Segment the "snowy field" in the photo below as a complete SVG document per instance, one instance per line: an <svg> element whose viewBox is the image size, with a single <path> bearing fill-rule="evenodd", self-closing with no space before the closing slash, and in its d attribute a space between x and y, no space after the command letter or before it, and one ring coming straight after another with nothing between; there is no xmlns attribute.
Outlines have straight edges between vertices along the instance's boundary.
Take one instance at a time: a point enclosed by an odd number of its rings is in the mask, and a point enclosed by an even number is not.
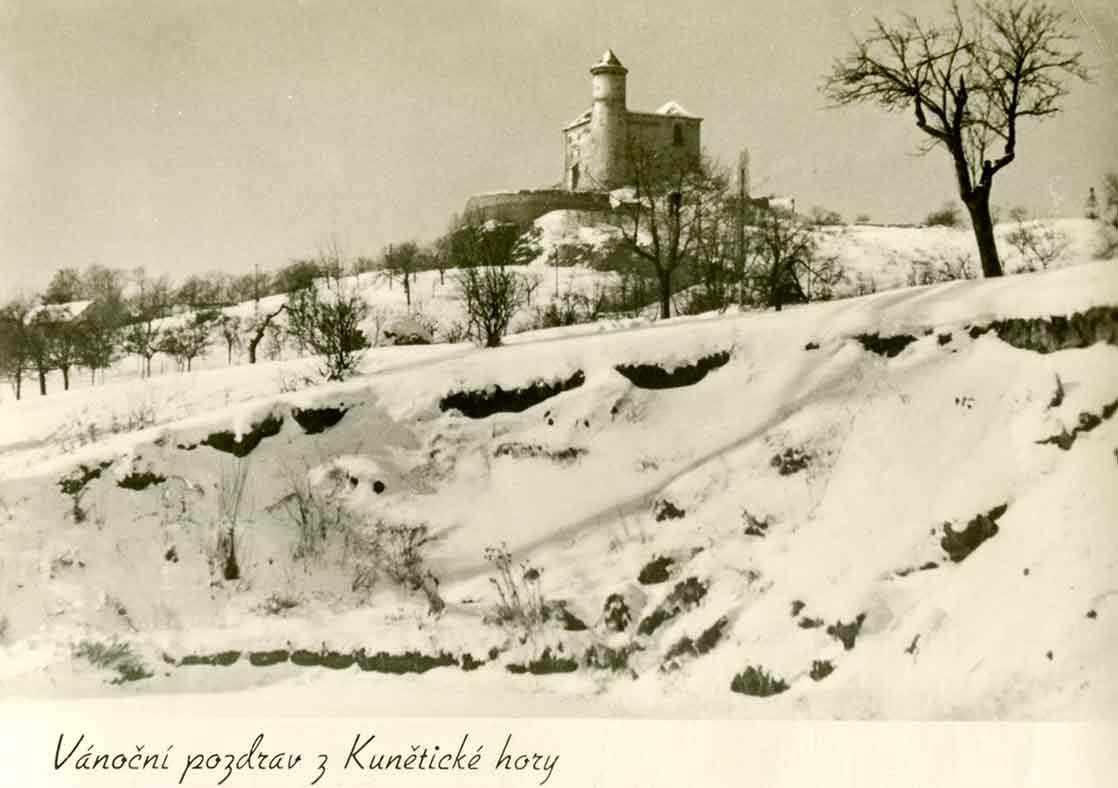
<svg viewBox="0 0 1118 788"><path fill-rule="evenodd" d="M708 315L652 323L642 320L521 334L497 351L452 345L373 348L355 379L333 385L289 386L314 364L306 358L225 367L223 348L193 372L138 380L122 372L105 384L4 404L0 421L0 698L7 703L83 697L142 711L172 700L180 711L379 715L693 717L892 719L1112 719L1118 716L1118 537L1113 526L1118 504L1118 353L1112 308L1118 307L1118 268L1089 259L1087 234L1068 225L1071 243L1057 270L909 288L896 260L925 246L946 255L967 232L847 227L840 251L878 281L881 292L770 313ZM1079 347L1048 352L1064 317L1091 315L1094 334ZM431 272L416 284L430 312L451 320L456 307ZM591 287L595 273L561 268L567 287ZM143 429L105 434L139 410ZM369 284L370 300L402 298L379 283ZM551 269L540 263L544 302Z"/></svg>

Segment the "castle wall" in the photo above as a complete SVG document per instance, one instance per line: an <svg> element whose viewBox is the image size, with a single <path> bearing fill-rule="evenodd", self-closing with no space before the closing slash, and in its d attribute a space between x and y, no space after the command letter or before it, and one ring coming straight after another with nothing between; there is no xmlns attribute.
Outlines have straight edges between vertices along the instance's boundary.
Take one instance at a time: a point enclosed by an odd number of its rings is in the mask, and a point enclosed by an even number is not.
<svg viewBox="0 0 1118 788"><path fill-rule="evenodd" d="M478 195L471 197L465 206L464 217L469 221L483 222L490 220L506 221L526 225L543 215L555 210L570 210L588 212L606 212L610 210L609 196L598 193L576 192L553 190L525 190L514 192Z"/></svg>
<svg viewBox="0 0 1118 788"><path fill-rule="evenodd" d="M691 117L631 112L629 116L629 124L630 134L650 150L674 156L678 155L693 160L701 155L700 129L701 119Z"/></svg>

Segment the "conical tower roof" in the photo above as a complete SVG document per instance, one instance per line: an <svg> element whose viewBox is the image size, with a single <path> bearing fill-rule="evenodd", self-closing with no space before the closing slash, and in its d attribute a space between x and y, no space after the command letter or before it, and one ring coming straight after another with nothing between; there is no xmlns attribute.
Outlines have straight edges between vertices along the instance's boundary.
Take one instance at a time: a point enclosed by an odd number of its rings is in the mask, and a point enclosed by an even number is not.
<svg viewBox="0 0 1118 788"><path fill-rule="evenodd" d="M591 69L591 73L594 74L606 71L611 71L623 73L627 73L627 69L622 64L612 49L607 49L603 54L598 62Z"/></svg>

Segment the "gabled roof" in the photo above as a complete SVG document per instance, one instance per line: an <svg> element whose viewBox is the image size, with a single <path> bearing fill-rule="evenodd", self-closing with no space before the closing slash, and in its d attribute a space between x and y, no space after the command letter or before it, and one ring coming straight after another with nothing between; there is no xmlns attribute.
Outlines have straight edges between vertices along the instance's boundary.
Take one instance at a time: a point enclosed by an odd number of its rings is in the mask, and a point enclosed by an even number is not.
<svg viewBox="0 0 1118 788"><path fill-rule="evenodd" d="M24 320L28 323L35 319L44 319L52 321L61 322L72 320L80 316L94 302L91 300L81 300L77 301L54 304L37 304L27 314Z"/></svg>
<svg viewBox="0 0 1118 788"><path fill-rule="evenodd" d="M670 100L656 110L655 114L675 116L693 118L697 117L685 109L674 100Z"/></svg>

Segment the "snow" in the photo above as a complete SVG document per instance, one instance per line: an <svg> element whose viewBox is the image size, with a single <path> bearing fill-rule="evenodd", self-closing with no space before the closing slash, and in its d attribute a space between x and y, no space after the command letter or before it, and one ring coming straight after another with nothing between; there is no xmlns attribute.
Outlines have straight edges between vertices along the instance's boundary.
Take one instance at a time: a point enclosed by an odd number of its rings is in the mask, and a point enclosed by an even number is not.
<svg viewBox="0 0 1118 788"><path fill-rule="evenodd" d="M1041 355L965 329L1001 318L1063 316L1118 303L1115 262L1090 262L1081 226L1060 224L1073 240L1060 267L1045 272L898 289L763 313L732 312L649 323L644 319L526 333L493 351L458 345L373 348L352 381L291 389L278 378L310 373L311 358L217 367L147 380L123 379L6 405L0 438L0 698L130 697L140 704L174 694L185 708L369 714L395 698L414 714L893 719L1103 719L1118 710L1118 611L1115 461L1118 419L1104 419L1066 450L1038 441L1074 427L1118 398L1118 349L1111 343ZM399 677L355 673L290 665L170 668L163 657L277 648L500 655L473 673L450 668ZM589 629L565 632L553 622L519 635L491 621L497 599L486 549L503 545L519 563L539 569L543 598L562 601ZM379 575L371 589L356 587L358 544L384 523L424 529L423 564L436 578L447 609L432 617L424 595ZM834 249L884 281L903 272L892 260L955 251L956 231L861 227L833 233ZM295 557L291 496L299 478L348 525L347 537L315 560ZM474 419L440 408L441 398L456 391L503 391L571 378L580 371L586 382L524 410ZM590 645L630 645L635 676L587 670L542 677L511 675L505 665L529 661L548 647L580 659ZM75 643L113 638L128 642L156 676L121 686L70 652ZM658 390L636 388L614 366L652 362L671 370L727 350L731 360L692 386ZM942 552L943 523L956 529L1005 503L996 534L958 564ZM707 596L646 636L634 629L688 577L704 583ZM268 414L284 420L242 461L200 443L218 431L248 435ZM552 213L539 221L545 250L574 238L600 244L609 233ZM729 692L730 681L750 665L786 680L788 691L763 699ZM695 641L722 617L728 624L714 649L661 671L668 650L685 636ZM449 320L457 306L430 271L413 286L426 312ZM627 633L608 632L601 621L604 601L615 592L630 601L634 622ZM224 580L214 559L228 524L236 523L240 580ZM873 333L916 337L895 359L869 352L854 337ZM403 293L370 274L353 283L375 304L399 309ZM338 424L310 435L293 418L294 408L345 410ZM640 569L660 555L675 560L666 583L639 584ZM593 286L597 272L560 268L560 289ZM60 490L60 480L110 462L75 495ZM139 427L77 437L88 424L124 423L134 410ZM826 630L862 616L851 650ZM138 491L117 483L140 470L164 479ZM229 480L245 471L240 508L229 509ZM783 474L777 467L786 453L807 458L802 468ZM657 501L670 501L684 516L657 520ZM808 672L824 660L835 672L818 682ZM543 289L557 271L537 261ZM761 535L745 533L750 517L767 524Z"/></svg>
<svg viewBox="0 0 1118 788"><path fill-rule="evenodd" d="M29 323L35 319L41 314L46 314L50 320L72 320L84 313L93 302L92 300L80 300L71 302L52 304L38 304L31 308L25 316L25 322Z"/></svg>
<svg viewBox="0 0 1118 788"><path fill-rule="evenodd" d="M673 100L669 100L657 109L655 114L686 117L692 118L697 117L685 109L677 102Z"/></svg>

